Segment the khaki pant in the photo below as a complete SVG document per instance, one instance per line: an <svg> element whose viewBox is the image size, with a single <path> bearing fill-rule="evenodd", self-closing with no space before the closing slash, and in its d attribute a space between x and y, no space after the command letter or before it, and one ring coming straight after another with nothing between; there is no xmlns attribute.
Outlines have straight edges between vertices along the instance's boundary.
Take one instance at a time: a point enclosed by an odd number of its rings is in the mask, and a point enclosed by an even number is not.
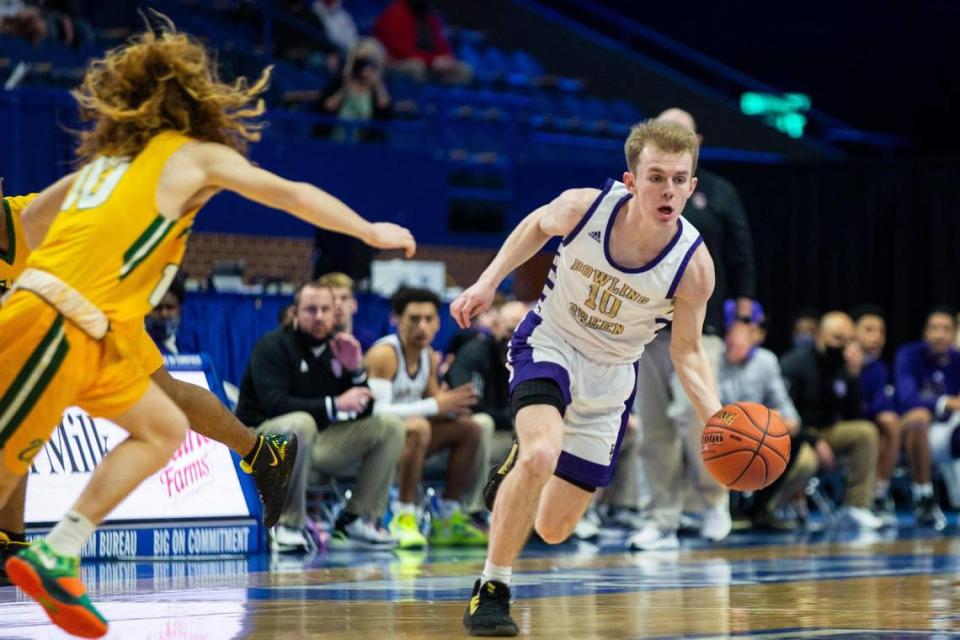
<svg viewBox="0 0 960 640"><path fill-rule="evenodd" d="M846 506L869 508L872 504L876 481L876 469L879 452L879 434L875 425L867 420L840 421L826 429L820 431L820 435L830 446L847 471L847 491L844 502Z"/></svg>
<svg viewBox="0 0 960 640"><path fill-rule="evenodd" d="M769 499L765 507L767 513L772 514L783 504L794 497L799 491L805 487L810 478L814 476L818 469L818 460L812 445L802 441L797 451L793 453L794 460L781 485Z"/></svg>
<svg viewBox="0 0 960 640"><path fill-rule="evenodd" d="M487 471L491 464L491 459L495 429L495 424L492 417L484 413L475 413L472 417L480 428L480 438L478 443L474 466L469 485L461 497L462 508L467 512L471 513L484 510L482 495L482 491L485 484Z"/></svg>
<svg viewBox="0 0 960 640"><path fill-rule="evenodd" d="M640 504L641 482L645 482L641 477L640 462L638 456L639 430L627 429L622 442L613 477L610 484L603 492L599 500L603 504L621 508L637 509Z"/></svg>
<svg viewBox="0 0 960 640"><path fill-rule="evenodd" d="M708 506L724 506L730 493L708 473L700 455L700 442L704 426L701 422L675 374L669 352L670 331L663 331L647 346L639 363L637 396L635 408L641 422L636 447L638 455L635 459L630 450L623 451L616 473L635 473L638 480L638 498L646 516L664 530L677 530L684 503L685 484L689 482L697 496ZM703 336L703 343L715 374L724 348L723 340L715 336ZM630 471L630 465L637 463L640 471Z"/></svg>
<svg viewBox="0 0 960 640"><path fill-rule="evenodd" d="M256 430L257 435L266 432L295 433L299 440L299 450L290 484L286 505L280 519L281 524L295 528L301 528L306 520L306 492L311 465L323 473L335 475L346 472L359 461L360 467L346 510L361 517L377 519L385 512L388 496L405 439L405 431L401 420L393 416L372 416L358 420L333 424L318 432L315 419L307 412L294 412L265 421Z"/></svg>

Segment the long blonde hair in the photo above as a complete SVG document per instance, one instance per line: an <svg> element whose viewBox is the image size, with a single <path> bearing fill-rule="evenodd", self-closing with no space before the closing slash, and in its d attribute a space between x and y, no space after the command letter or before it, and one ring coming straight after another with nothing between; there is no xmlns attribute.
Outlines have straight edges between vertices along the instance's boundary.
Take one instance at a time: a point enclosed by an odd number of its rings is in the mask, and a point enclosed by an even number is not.
<svg viewBox="0 0 960 640"><path fill-rule="evenodd" d="M230 84L220 82L215 63L203 45L186 34L177 33L170 18L154 13L163 23L158 32L150 28L91 63L80 86L71 93L79 104L82 119L94 122L91 128L79 133L78 159L84 163L99 155L136 156L154 135L166 130L173 130L203 141L223 143L245 154L249 143L259 140L263 123L255 120L266 111L260 95L268 88L271 67L266 68L252 86L242 77Z"/></svg>

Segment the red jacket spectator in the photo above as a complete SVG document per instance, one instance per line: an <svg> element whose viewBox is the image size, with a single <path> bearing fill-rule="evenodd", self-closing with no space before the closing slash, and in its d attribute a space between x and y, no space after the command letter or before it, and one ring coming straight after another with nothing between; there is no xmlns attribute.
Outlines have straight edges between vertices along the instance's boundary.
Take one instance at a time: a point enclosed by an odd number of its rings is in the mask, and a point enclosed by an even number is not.
<svg viewBox="0 0 960 640"><path fill-rule="evenodd" d="M441 56L453 56L453 50L445 35L443 21L439 14L425 0L395 0L384 11L378 19L374 28L374 34L385 46L390 57L396 60L420 59L430 66L435 58Z"/></svg>

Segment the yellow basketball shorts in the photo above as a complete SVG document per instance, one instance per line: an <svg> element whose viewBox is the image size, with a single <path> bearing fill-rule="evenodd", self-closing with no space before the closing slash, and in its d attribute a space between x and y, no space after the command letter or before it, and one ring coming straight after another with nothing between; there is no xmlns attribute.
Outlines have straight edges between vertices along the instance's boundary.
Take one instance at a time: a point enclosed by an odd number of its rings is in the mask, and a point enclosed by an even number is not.
<svg viewBox="0 0 960 640"><path fill-rule="evenodd" d="M33 458L39 452L61 420L63 410L77 404L95 417L113 418L130 409L144 394L149 384L148 366L162 361L151 343L149 351L138 336L149 339L140 325L139 332L129 327L112 328L101 341L91 338L38 296L23 290L12 293L0 309L0 448L4 464L11 472L22 475L28 471Z"/></svg>
<svg viewBox="0 0 960 640"><path fill-rule="evenodd" d="M134 330L136 335L132 338L132 355L137 361L141 369L146 375L150 376L165 365L162 355L153 340L146 331L143 323L138 323L138 327Z"/></svg>

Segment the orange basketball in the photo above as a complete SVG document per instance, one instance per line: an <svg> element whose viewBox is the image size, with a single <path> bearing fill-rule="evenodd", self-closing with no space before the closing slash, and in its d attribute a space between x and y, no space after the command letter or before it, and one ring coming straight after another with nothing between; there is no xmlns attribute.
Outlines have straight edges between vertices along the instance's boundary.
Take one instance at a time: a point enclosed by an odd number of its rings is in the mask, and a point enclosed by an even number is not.
<svg viewBox="0 0 960 640"><path fill-rule="evenodd" d="M778 415L762 404L747 402L726 405L709 419L703 433L701 443L701 455L708 470L715 479L729 488L740 491L757 491L771 484L784 472L791 453L791 441L786 427Z"/></svg>

